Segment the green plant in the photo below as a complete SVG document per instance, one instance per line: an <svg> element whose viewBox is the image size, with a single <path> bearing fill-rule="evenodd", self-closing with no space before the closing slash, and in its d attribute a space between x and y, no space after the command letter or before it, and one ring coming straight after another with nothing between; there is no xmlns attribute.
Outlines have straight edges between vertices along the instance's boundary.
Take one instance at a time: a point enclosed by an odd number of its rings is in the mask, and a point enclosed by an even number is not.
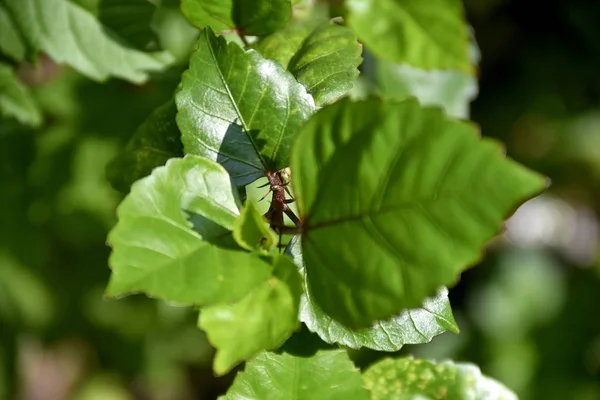
<svg viewBox="0 0 600 400"><path fill-rule="evenodd" d="M303 324L328 344L395 352L405 344L424 343L446 330L458 333L446 292L462 271L479 260L483 248L498 232L503 221L519 204L544 189L545 179L504 157L498 144L479 138L476 126L463 120L475 90L475 52L459 0L347 0L343 6L290 0L181 1L181 11L201 33L174 99L158 108L139 129L108 171L114 186L130 192L118 208L118 223L109 234L111 278L106 293L110 298L139 293L201 309L198 323L217 350L213 372L224 375L241 362L248 362L224 398L449 398L511 398L512 394L468 365L405 358L381 361L360 373L343 350L321 350L308 357L276 353ZM137 83L149 78L149 71L163 69L173 60L165 52L121 46L101 29L76 31L67 40L49 23L46 33L28 29L21 46L2 49L23 58L28 46L44 49L49 55L99 80L114 75ZM5 0L0 11L21 25L39 13L90 19L89 2L26 0L30 8L13 0ZM36 126L41 121L10 68L1 65L2 79L10 84L2 99L5 113ZM83 56L73 41L79 34L114 53L111 59ZM256 188L266 181L270 203L267 210ZM137 42L121 24L110 26L131 43ZM145 47L154 40L146 35L143 41ZM364 62L361 42L366 46Z"/></svg>

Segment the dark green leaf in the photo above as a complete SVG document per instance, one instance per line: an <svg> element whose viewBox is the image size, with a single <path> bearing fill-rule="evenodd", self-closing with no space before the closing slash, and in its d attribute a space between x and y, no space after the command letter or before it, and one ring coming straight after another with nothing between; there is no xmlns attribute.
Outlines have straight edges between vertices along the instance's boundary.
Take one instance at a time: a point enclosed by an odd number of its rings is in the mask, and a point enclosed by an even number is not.
<svg viewBox="0 0 600 400"><path fill-rule="evenodd" d="M348 24L357 34L359 38L371 50L381 58L396 62L404 62L423 69L454 69L470 73L474 72L468 55L469 38L467 26L464 20L462 5L460 0L431 0L426 2L419 0L347 0L346 4L348 11Z"/></svg>
<svg viewBox="0 0 600 400"><path fill-rule="evenodd" d="M314 110L314 101L301 84L296 81L293 76L272 60L267 60L254 50L245 51L234 43L227 44L224 38L215 36L208 28L202 33L197 50L192 56L189 69L183 74L181 89L176 98L178 110L177 122L181 131L185 152L200 155L220 163L226 168L238 186L245 185L264 175L265 170L275 171L287 166L293 138Z"/></svg>
<svg viewBox="0 0 600 400"><path fill-rule="evenodd" d="M0 62L0 115L14 118L24 124L35 126L41 124L42 116L37 106L28 89L18 79L11 67Z"/></svg>
<svg viewBox="0 0 600 400"><path fill-rule="evenodd" d="M353 32L348 28L326 21L311 20L304 22L299 22L260 40L254 47L266 57L275 60L294 75L307 89L313 96L317 105L325 105L333 102L348 92L352 87L353 82L358 75L357 67L361 64L361 48Z"/></svg>
<svg viewBox="0 0 600 400"><path fill-rule="evenodd" d="M4 5L0 1L0 51L16 60L21 61L27 56L28 47L17 27Z"/></svg>
<svg viewBox="0 0 600 400"><path fill-rule="evenodd" d="M156 6L147 0L100 0L97 17L104 26L109 29L135 48L146 51L158 49L159 45L157 36L151 28L152 20Z"/></svg>
<svg viewBox="0 0 600 400"><path fill-rule="evenodd" d="M262 36L275 31L285 26L291 18L291 0L182 0L181 7L183 13L193 25L199 28L209 27L216 31L231 30L236 30L245 35Z"/></svg>
<svg viewBox="0 0 600 400"><path fill-rule="evenodd" d="M476 365L446 361L439 363L421 359L405 358L393 359L387 358L369 367L363 374L363 379L366 386L371 392L371 400L426 399L463 400L467 399L504 400L517 400L516 395L496 381L483 375Z"/></svg>
<svg viewBox="0 0 600 400"><path fill-rule="evenodd" d="M113 271L107 291L107 296L120 296L132 293L143 292L151 296L189 304L207 305L238 300L268 278L272 268L268 263L248 253L220 248L215 245L231 233L238 211L236 191L232 187L226 171L219 165L200 157L190 156L182 159L170 159L164 167L156 168L151 175L134 183L129 194L118 208L119 221L109 234L108 241L113 248L109 262Z"/></svg>
<svg viewBox="0 0 600 400"><path fill-rule="evenodd" d="M448 115L458 118L465 119L469 117L469 105L478 93L477 81L475 77L464 72L448 70L437 70L427 71L415 68L405 64L396 64L378 59L377 64L377 81L381 95L388 99L403 100L414 95L422 105L434 105L441 106Z"/></svg>
<svg viewBox="0 0 600 400"><path fill-rule="evenodd" d="M268 222L260 213L253 202L247 202L242 209L240 217L235 222L233 233L234 238L240 247L244 248L250 251L260 251L258 250L268 251L278 244L278 236L269 226Z"/></svg>
<svg viewBox="0 0 600 400"><path fill-rule="evenodd" d="M287 354L280 355L266 352L261 354L246 364L245 371L239 373L223 400L259 399L264 400L285 400L289 399L304 400L365 400L369 399L368 391L363 388L359 372L353 365L345 351L341 350L318 351L313 357L297 357Z"/></svg>
<svg viewBox="0 0 600 400"><path fill-rule="evenodd" d="M18 27L31 45L46 52L55 62L68 64L89 77L98 80L104 80L112 76L123 78L138 83L147 80L150 72L164 69L173 59L167 52L146 53L136 49L105 27L87 10L67 0L3 0Z"/></svg>
<svg viewBox="0 0 600 400"><path fill-rule="evenodd" d="M176 111L174 100L170 100L156 109L137 129L121 154L109 164L107 170L108 178L114 188L125 193L129 191L132 183L141 178L150 174L154 168L163 165L171 158L183 156L183 147L180 139L181 135L175 121Z"/></svg>
<svg viewBox="0 0 600 400"><path fill-rule="evenodd" d="M355 103L343 100L318 112L305 126L295 143L292 161L292 182L303 222L302 246L308 281L314 299L327 314L349 326L370 326L373 321L386 319L405 309L418 307L441 287L453 284L461 271L477 261L485 244L498 233L503 219L523 201L541 191L546 183L542 177L505 158L500 147L493 141L480 139L474 125L446 119L439 109L421 108L414 100L397 103L384 103L374 100Z"/></svg>
<svg viewBox="0 0 600 400"><path fill-rule="evenodd" d="M287 256L277 256L273 259L274 267L273 276L258 286L237 303L231 304L219 304L202 309L200 315L199 326L207 332L209 340L217 349L213 368L215 373L219 375L225 374L234 366L240 362L252 357L261 351L275 349L282 345L298 326L298 308L301 292L301 279L295 266Z"/></svg>
<svg viewBox="0 0 600 400"><path fill-rule="evenodd" d="M304 282L304 292L300 305L300 320L305 323L310 330L318 334L326 343L336 343L356 349L365 347L380 351L396 352L405 344L416 344L429 342L435 336L447 331L458 333L458 327L455 322L447 295L448 291L444 288L440 289L436 297L426 299L421 308L406 310L399 315L383 321L377 321L372 326L365 328L352 329L345 326L324 313L317 303L313 301L311 291ZM303 277L305 274L300 245L296 236L286 250L293 258Z"/></svg>

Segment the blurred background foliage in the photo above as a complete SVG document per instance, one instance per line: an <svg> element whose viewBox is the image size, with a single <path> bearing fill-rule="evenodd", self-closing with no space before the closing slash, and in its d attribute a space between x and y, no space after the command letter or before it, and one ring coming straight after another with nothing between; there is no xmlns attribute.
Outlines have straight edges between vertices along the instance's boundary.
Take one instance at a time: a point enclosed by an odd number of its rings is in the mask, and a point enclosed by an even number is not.
<svg viewBox="0 0 600 400"><path fill-rule="evenodd" d="M42 126L32 129L6 118L0 120L0 225L0 398L101 400L106 399L213 399L227 388L233 374L215 379L211 370L213 351L196 325L196 314L191 310L137 296L110 302L101 297L108 278L106 234L115 222L115 208L122 197L106 181L105 168L124 146L135 130L154 109L168 100L176 88L197 34L178 13L176 0L164 0L152 20L161 45L175 56L176 64L141 87L117 80L99 84L42 57L35 66L21 64L18 75L32 90L45 118ZM449 294L462 334L443 334L427 345L407 346L400 353L476 362L485 373L504 382L524 399L600 400L600 270L597 247L600 181L600 8L594 1L564 0L551 2L507 0L466 0L467 13L480 47L479 92L471 107L471 118L481 126L483 134L505 142L508 155L552 178L551 190L521 207L508 223L505 235L491 244L483 264L467 272ZM451 102L453 93L474 97L474 83L465 78L444 91ZM362 367L386 354L356 350L351 356ZM298 352L304 351L294 337L285 346ZM95 2L78 2L91 7ZM467 113L458 107L456 115Z"/></svg>

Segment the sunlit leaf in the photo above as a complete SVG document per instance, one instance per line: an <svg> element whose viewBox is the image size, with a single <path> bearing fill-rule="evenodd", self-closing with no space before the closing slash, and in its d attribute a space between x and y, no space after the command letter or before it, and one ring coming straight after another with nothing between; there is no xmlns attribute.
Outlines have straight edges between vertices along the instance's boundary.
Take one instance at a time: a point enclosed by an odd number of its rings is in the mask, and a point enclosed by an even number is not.
<svg viewBox="0 0 600 400"><path fill-rule="evenodd" d="M112 76L140 83L147 80L150 72L162 70L171 62L172 58L168 53L162 52L147 53L136 49L99 22L90 12L79 5L67 0L3 0L16 24L31 46L44 51L56 62L69 64L80 72L93 79L104 80Z"/></svg>
<svg viewBox="0 0 600 400"><path fill-rule="evenodd" d="M107 296L119 296L138 292L183 303L205 305L238 300L268 278L272 268L267 262L251 254L218 246L225 246L238 214L237 196L226 172L221 166L203 158L190 156L182 159L172 159L163 167L156 168L151 175L135 183L130 193L118 208L119 221L109 234L108 242L114 248L109 261L113 272L107 290Z"/></svg>
<svg viewBox="0 0 600 400"><path fill-rule="evenodd" d="M283 27L288 23L292 13L290 0L182 0L181 7L183 13L193 25L199 28L209 27L216 31L231 30L238 30L241 34L257 36L266 35Z"/></svg>
<svg viewBox="0 0 600 400"><path fill-rule="evenodd" d="M328 21L311 20L296 23L258 41L254 47L266 57L277 61L297 78L313 96L317 105L323 105L332 103L351 89L353 82L358 75L357 67L361 64L361 48L353 32L347 28Z"/></svg>
<svg viewBox="0 0 600 400"><path fill-rule="evenodd" d="M244 372L239 373L223 400L260 399L271 400L289 399L304 400L336 400L340 399L349 400L368 400L369 396L367 390L363 388L359 372L355 367L344 350L333 350L329 351L320 351L310 357L298 357L286 354L263 353L247 363Z"/></svg>
<svg viewBox="0 0 600 400"><path fill-rule="evenodd" d="M114 187L124 193L128 192L132 183L141 178L150 174L153 168L163 165L171 158L183 156L183 148L180 138L180 133L175 121L176 111L174 100L170 100L156 109L136 130L124 150L108 165L107 172L109 180Z"/></svg>
<svg viewBox="0 0 600 400"><path fill-rule="evenodd" d="M20 82L11 67L0 62L0 115L7 117L12 117L24 124L35 126L41 124L42 116L38 107L27 88Z"/></svg>
<svg viewBox="0 0 600 400"><path fill-rule="evenodd" d="M253 202L247 202L241 211L240 217L236 220L233 232L233 237L240 246L250 251L261 250L270 250L277 245L278 238L276 233L270 228L268 222L260 213Z"/></svg>
<svg viewBox="0 0 600 400"><path fill-rule="evenodd" d="M458 333L458 327L454 319L448 298L448 292L446 288L442 288L435 297L426 299L420 308L405 310L399 315L386 320L376 322L370 327L353 329L343 325L325 313L313 299L309 288L304 281L304 292L300 305L300 319L312 331L317 333L322 340L328 343L335 343L355 349L365 347L380 351L396 352L405 344L416 344L429 342L435 336L447 331ZM303 277L305 273L299 240L295 236L286 251L293 258Z"/></svg>
<svg viewBox="0 0 600 400"><path fill-rule="evenodd" d="M288 166L292 141L300 128L314 110L314 101L302 85L298 83L292 75L275 62L264 58L254 50L245 51L234 43L227 44L224 38L216 36L208 29L202 32L197 51L191 56L190 67L183 75L181 89L176 97L178 110L177 121L186 153L197 154L218 162L227 169L235 183L240 186L247 184L264 175L266 170L275 171Z"/></svg>
<svg viewBox="0 0 600 400"><path fill-rule="evenodd" d="M380 58L396 62L404 62L419 68L428 69L454 69L470 73L474 71L468 56L469 39L467 27L464 18L461 0L431 0L426 2L419 0L347 0L346 4L348 11L348 24L357 34L360 40Z"/></svg>
<svg viewBox="0 0 600 400"><path fill-rule="evenodd" d="M483 375L477 366L465 363L455 363L448 361L437 363L428 360L408 358L391 359L387 358L369 367L363 374L363 379L366 386L371 392L371 400L420 399L434 399L457 400L474 399L497 400L517 400L516 395L496 381Z"/></svg>
<svg viewBox="0 0 600 400"><path fill-rule="evenodd" d="M544 178L505 158L496 142L479 138L477 130L473 125L447 119L439 109L422 108L414 101L384 103L374 100L355 103L343 100L321 110L305 125L295 144L292 159L292 181L302 220L302 247L308 282L314 300L327 314L346 325L369 326L375 321L389 318L405 309L420 307L425 298L435 294L439 287L454 284L460 272L480 259L483 246L498 233L503 219L521 202L541 191L546 185Z"/></svg>
<svg viewBox="0 0 600 400"><path fill-rule="evenodd" d="M219 375L227 373L231 368L240 362L252 357L261 351L275 349L282 345L298 326L298 308L301 292L301 279L294 264L286 256L278 256L273 259L274 267L273 276L258 286L237 303L231 304L220 304L203 308L200 313L199 326L206 331L210 342L218 349L214 362L214 372Z"/></svg>

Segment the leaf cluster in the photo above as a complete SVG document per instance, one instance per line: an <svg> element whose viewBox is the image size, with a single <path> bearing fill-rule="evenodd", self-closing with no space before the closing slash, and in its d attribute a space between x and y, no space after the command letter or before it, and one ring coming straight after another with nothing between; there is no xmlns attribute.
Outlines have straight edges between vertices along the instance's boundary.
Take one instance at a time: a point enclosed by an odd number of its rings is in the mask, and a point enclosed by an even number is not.
<svg viewBox="0 0 600 400"><path fill-rule="evenodd" d="M181 12L200 34L174 98L151 114L107 171L115 187L129 193L118 207L118 222L109 235L111 277L105 295L116 298L136 293L199 308L198 325L217 349L213 370L220 375L251 359L224 398L244 398L250 393L261 398L484 398L511 398L511 394L484 377L474 367L409 359L385 360L359 374L343 350L322 351L309 358L267 352L278 349L304 324L325 342L355 348L397 352L404 344L427 342L444 331L459 332L449 304L447 287L454 285L463 270L475 264L512 210L545 188L545 179L504 156L499 144L480 136L477 127L466 120L468 105L476 90L474 48L459 0L346 0L341 20L333 8L300 6L288 0L218 1L181 0ZM148 28L154 5L138 1L1 0L1 50L15 62L33 58L40 51L96 80L118 77L138 84L173 63L173 56L160 49L157 36ZM41 124L41 116L10 64L0 64L1 113L32 125ZM249 187L261 178L267 180L268 209L260 212L262 200L251 194ZM103 48L102 52L87 51L91 45Z"/></svg>

